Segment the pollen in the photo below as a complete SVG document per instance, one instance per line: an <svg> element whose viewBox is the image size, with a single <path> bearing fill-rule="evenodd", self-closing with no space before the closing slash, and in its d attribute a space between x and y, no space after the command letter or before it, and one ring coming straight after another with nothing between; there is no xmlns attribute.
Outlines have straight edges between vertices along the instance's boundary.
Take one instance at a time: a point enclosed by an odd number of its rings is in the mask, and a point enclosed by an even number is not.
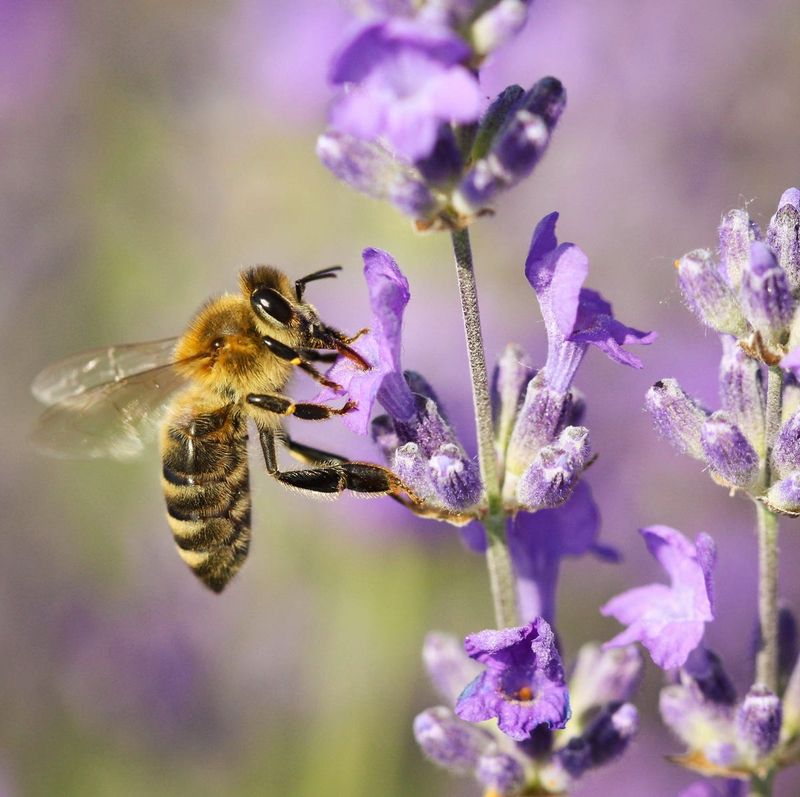
<svg viewBox="0 0 800 797"><path fill-rule="evenodd" d="M533 699L533 690L528 686L524 686L519 689L516 696L518 700L523 701L529 701Z"/></svg>
<svg viewBox="0 0 800 797"><path fill-rule="evenodd" d="M676 269L680 269L680 267L681 259L679 258L674 260L673 265Z"/></svg>

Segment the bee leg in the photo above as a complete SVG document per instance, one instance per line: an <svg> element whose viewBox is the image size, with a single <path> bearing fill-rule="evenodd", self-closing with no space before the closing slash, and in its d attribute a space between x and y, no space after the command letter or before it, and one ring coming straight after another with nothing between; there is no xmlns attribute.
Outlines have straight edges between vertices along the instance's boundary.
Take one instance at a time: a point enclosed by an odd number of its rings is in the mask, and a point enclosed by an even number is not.
<svg viewBox="0 0 800 797"><path fill-rule="evenodd" d="M249 394L246 399L249 404L271 413L283 416L291 415L304 420L322 420L333 416L346 414L356 408L356 403L350 399L339 409L322 404L306 402L294 402L287 397L276 394Z"/></svg>
<svg viewBox="0 0 800 797"><path fill-rule="evenodd" d="M402 505L420 517L448 522L454 525L463 526L475 519L475 515L468 513L461 513L435 507L429 507L398 492L389 492L388 496ZM284 434L282 441L292 456L302 462L308 464L315 465L332 461L347 462L346 458L299 443L291 439L288 435ZM409 494L408 490L404 487L402 492Z"/></svg>
<svg viewBox="0 0 800 797"><path fill-rule="evenodd" d="M332 461L347 462L347 458L311 447L310 447L292 440L288 435L284 435L283 442L292 456L301 462L313 465Z"/></svg>
<svg viewBox="0 0 800 797"><path fill-rule="evenodd" d="M329 380L322 374L314 368L300 352L269 336L263 336L262 341L272 353L278 357L301 369L316 381L324 386L338 391L342 390L341 386ZM338 356L334 354L334 359Z"/></svg>
<svg viewBox="0 0 800 797"><path fill-rule="evenodd" d="M395 494L406 493L412 501L419 501L418 497L394 474L384 467L369 463L342 460L307 469L281 471L278 466L275 448L275 434L273 430L266 429L258 431L268 473L282 483L293 488L324 494L338 494L345 490L368 494ZM310 454L325 454L301 445L304 451Z"/></svg>
<svg viewBox="0 0 800 797"><path fill-rule="evenodd" d="M315 362L334 363L339 358L339 354L335 351L323 352L317 350L305 348L301 348L297 351L303 359L310 362Z"/></svg>

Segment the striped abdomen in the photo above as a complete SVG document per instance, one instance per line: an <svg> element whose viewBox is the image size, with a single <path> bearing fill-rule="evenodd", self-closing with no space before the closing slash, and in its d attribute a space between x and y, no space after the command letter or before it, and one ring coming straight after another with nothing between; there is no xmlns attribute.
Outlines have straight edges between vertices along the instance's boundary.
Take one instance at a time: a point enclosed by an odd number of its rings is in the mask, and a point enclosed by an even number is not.
<svg viewBox="0 0 800 797"><path fill-rule="evenodd" d="M198 577L215 592L220 592L239 569L247 555L250 539L250 501L246 419L233 404L215 411L192 413L189 402L182 402L165 424L162 439L162 482L167 505L168 519L180 555Z"/></svg>

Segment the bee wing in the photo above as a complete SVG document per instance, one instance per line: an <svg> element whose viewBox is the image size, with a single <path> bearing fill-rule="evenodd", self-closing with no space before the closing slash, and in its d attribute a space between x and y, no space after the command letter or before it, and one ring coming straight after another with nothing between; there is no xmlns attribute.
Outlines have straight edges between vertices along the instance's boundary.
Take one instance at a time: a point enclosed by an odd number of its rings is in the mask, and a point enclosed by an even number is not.
<svg viewBox="0 0 800 797"><path fill-rule="evenodd" d="M90 458L108 456L123 460L135 457L154 436L170 399L188 383L173 362L164 365L76 392L72 392L45 410L31 437L33 445L44 453L61 458Z"/></svg>
<svg viewBox="0 0 800 797"><path fill-rule="evenodd" d="M108 383L118 382L131 376L170 364L173 359L173 352L178 338L169 338L156 341L100 348L72 355L49 366L39 373L32 383L32 392L39 401L48 405L54 405Z"/></svg>

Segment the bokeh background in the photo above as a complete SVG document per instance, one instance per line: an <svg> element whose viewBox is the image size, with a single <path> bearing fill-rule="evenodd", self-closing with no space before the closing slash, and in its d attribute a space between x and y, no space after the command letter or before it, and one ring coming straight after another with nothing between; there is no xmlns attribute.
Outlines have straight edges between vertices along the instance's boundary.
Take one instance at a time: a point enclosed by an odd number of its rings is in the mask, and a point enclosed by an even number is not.
<svg viewBox="0 0 800 797"><path fill-rule="evenodd" d="M405 364L429 376L474 452L465 354L447 236L416 235L394 211L338 185L313 156L329 99L324 70L349 18L334 0L183 0L110 3L99 0L0 0L0 325L2 332L0 655L0 795L262 795L384 797L477 795L477 785L452 778L421 759L410 732L413 715L436 700L418 661L422 638L431 627L462 634L493 625L484 566L449 527L410 518L387 500L318 503L285 491L254 467L254 541L247 566L222 597L207 594L175 555L163 510L156 448L132 465L45 460L25 443L38 412L28 385L44 364L79 349L177 335L204 298L233 287L240 265L271 261L296 276L335 262L347 265L340 280L312 285L310 295L328 320L351 330L369 317L359 255L365 245L384 247L398 258L412 285L404 352ZM589 354L578 379L590 402L588 421L600 458L588 476L603 514L603 538L625 552L622 566L568 561L560 585L559 628L568 657L587 639L608 639L617 629L596 608L620 589L661 577L635 530L654 521L714 535L719 543L718 620L708 632L743 690L749 683L755 604L753 513L657 438L642 410L643 392L658 377L673 375L715 407L717 344L681 305L671 261L689 248L713 245L720 212L744 202L765 223L783 189L800 181L800 11L795 0L632 3L627 0L536 1L527 30L484 71L486 93L553 73L569 87L569 107L545 162L528 182L502 199L496 216L475 226L473 236L489 358L513 339L543 357L544 329L521 269L532 227L544 213L559 208L561 237L579 242L591 258L590 286L603 290L625 322L662 333L638 373ZM650 666L639 702L645 720L641 736L622 762L586 781L579 794L674 795L693 778L663 759L680 748L660 726L655 705L661 675ZM376 456L369 445L334 422L293 427L296 438L354 456ZM800 523L785 523L782 548L783 595L799 606ZM784 773L777 793L797 794L800 780ZM293 393L312 396L314 386L298 378Z"/></svg>

